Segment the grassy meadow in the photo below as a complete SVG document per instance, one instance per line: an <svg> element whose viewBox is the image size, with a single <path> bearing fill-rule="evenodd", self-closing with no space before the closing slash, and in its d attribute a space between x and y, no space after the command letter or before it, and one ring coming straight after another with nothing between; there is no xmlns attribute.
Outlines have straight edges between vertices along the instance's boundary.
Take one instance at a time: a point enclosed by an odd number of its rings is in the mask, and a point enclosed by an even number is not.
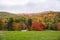
<svg viewBox="0 0 60 40"><path fill-rule="evenodd" d="M60 31L52 31L48 30L50 31L28 31L24 32L20 31L0 31L0 40L60 40Z"/></svg>

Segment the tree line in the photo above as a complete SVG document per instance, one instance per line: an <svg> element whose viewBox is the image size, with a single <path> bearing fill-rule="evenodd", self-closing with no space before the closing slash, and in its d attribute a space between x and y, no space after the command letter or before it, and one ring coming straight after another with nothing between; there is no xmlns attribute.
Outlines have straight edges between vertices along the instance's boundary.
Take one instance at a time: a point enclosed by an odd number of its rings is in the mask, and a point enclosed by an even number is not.
<svg viewBox="0 0 60 40"><path fill-rule="evenodd" d="M24 16L26 15L17 17L3 18L5 17L1 18L0 19L0 30L6 30L11 31L15 31L28 30L57 30L57 28L58 30L57 25L60 20L60 15L59 14L55 14L54 13L50 14L44 15L39 15L35 16L37 15L34 15L30 16L32 15Z"/></svg>

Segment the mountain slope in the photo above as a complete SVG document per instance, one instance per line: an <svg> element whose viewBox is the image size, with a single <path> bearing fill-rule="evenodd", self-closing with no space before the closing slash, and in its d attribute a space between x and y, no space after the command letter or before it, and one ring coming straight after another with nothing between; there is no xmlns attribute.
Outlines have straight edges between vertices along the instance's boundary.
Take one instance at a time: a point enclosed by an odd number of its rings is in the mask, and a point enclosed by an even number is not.
<svg viewBox="0 0 60 40"><path fill-rule="evenodd" d="M3 17L10 17L16 15L8 12L0 12L0 18Z"/></svg>

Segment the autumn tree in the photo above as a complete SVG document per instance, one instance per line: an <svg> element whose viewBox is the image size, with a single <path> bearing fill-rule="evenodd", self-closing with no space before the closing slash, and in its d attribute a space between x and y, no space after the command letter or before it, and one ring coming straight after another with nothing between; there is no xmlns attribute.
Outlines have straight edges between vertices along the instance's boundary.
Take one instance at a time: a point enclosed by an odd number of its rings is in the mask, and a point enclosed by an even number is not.
<svg viewBox="0 0 60 40"><path fill-rule="evenodd" d="M0 30L4 29L3 28L3 23L1 19L0 20Z"/></svg>

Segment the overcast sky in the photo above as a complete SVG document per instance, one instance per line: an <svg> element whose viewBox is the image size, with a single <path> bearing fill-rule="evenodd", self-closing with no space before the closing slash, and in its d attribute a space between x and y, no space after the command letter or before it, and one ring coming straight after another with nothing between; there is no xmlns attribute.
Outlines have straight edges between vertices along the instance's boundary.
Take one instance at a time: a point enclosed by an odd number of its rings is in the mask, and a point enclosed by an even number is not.
<svg viewBox="0 0 60 40"><path fill-rule="evenodd" d="M30 13L37 12L50 11L60 11L60 0L0 0L0 11L5 11L15 13Z"/></svg>

